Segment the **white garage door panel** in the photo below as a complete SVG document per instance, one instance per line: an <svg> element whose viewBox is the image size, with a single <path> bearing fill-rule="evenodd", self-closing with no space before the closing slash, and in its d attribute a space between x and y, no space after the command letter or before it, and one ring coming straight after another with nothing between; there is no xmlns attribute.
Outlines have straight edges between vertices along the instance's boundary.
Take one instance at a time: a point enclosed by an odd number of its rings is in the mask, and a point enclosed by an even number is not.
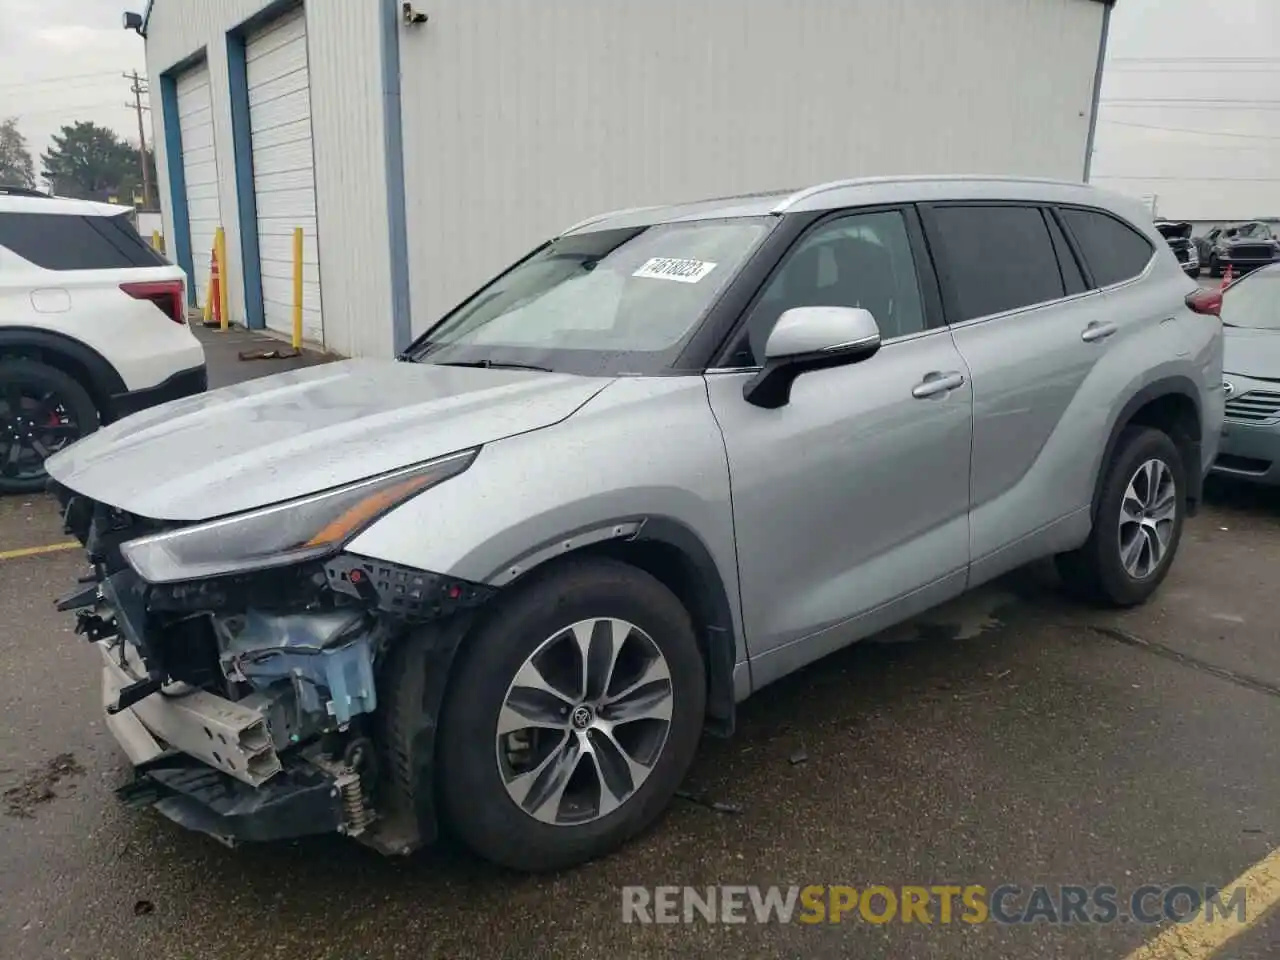
<svg viewBox="0 0 1280 960"><path fill-rule="evenodd" d="M309 92L303 89L272 100L266 100L255 106L251 105L251 130L255 135L275 130L282 126L295 123L300 118L308 118L306 138L311 137L309 120L310 114L310 105Z"/></svg>
<svg viewBox="0 0 1280 960"><path fill-rule="evenodd" d="M271 147L302 141L309 144L311 140L311 132L309 118L280 124L260 130L253 134L254 143L259 150Z"/></svg>
<svg viewBox="0 0 1280 960"><path fill-rule="evenodd" d="M303 228L303 338L323 343L319 256L316 235L316 207L310 114L309 82L304 14L300 11L273 24L247 42L246 51L249 108L261 276L266 326L284 334L292 330L293 296L293 229Z"/></svg>
<svg viewBox="0 0 1280 960"><path fill-rule="evenodd" d="M303 139L284 143L258 151L259 163L255 164L254 173L258 177L296 171L311 173L313 161L311 139Z"/></svg>
<svg viewBox="0 0 1280 960"><path fill-rule="evenodd" d="M189 228L193 275L192 279L200 305L205 302L215 232L221 221L218 194L218 174L212 122L211 93L207 65L199 65L178 78L176 85L183 170L186 194L185 198Z"/></svg>
<svg viewBox="0 0 1280 960"><path fill-rule="evenodd" d="M305 63L298 63L295 55L285 59L283 55L296 53L292 48L286 48L256 63L260 77L269 79L261 79L258 85L251 87L249 97L251 106L265 105L269 102L306 93L308 86L308 70ZM254 82L254 70L249 68L250 84ZM304 41L299 41L300 47Z"/></svg>
<svg viewBox="0 0 1280 960"><path fill-rule="evenodd" d="M292 15L281 18L266 27L254 37L252 49L246 49L246 60L250 65L305 35L305 20L300 11Z"/></svg>

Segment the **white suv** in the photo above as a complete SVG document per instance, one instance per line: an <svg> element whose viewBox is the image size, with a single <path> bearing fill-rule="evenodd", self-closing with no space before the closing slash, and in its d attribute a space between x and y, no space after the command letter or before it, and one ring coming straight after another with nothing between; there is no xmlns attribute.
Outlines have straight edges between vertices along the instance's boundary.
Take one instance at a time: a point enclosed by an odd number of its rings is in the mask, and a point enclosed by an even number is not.
<svg viewBox="0 0 1280 960"><path fill-rule="evenodd" d="M128 220L128 207L48 196L24 189L0 187L0 494L42 489L46 481L44 458L101 425L157 403L204 391L207 383L204 350L187 325L185 314L186 275L143 241Z"/></svg>

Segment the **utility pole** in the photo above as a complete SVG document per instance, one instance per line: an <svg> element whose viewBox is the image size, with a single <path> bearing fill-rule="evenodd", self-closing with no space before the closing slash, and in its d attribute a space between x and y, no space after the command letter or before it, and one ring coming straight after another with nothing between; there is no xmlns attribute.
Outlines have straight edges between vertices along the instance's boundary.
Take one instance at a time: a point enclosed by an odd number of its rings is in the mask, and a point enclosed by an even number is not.
<svg viewBox="0 0 1280 960"><path fill-rule="evenodd" d="M134 95L134 103L125 105L136 110L139 134L139 159L142 171L143 191L143 206L149 208L151 189L149 167L146 150L145 129L142 113L150 108L141 101L144 94L149 94L149 90L145 85L145 81L140 77L135 69L130 73L123 74L124 78L132 81L130 92Z"/></svg>

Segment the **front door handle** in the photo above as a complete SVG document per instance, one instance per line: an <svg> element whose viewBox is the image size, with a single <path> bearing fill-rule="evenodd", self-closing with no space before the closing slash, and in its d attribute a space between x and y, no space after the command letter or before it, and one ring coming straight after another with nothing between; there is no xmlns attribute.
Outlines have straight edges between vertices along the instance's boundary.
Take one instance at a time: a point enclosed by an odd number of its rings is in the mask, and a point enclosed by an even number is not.
<svg viewBox="0 0 1280 960"><path fill-rule="evenodd" d="M1117 332L1118 328L1115 323L1095 321L1088 324L1081 335L1082 340L1086 342L1096 342L1101 341L1111 336Z"/></svg>
<svg viewBox="0 0 1280 960"><path fill-rule="evenodd" d="M962 386L966 380L959 371L941 372L934 371L926 375L922 381L913 388L912 396L918 399L926 399L946 394Z"/></svg>

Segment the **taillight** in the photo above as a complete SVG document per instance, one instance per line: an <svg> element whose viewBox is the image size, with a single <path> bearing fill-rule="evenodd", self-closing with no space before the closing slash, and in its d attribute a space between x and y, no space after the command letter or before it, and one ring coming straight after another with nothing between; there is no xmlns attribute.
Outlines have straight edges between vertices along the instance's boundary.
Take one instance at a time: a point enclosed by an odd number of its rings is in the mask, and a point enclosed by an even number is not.
<svg viewBox="0 0 1280 960"><path fill-rule="evenodd" d="M1202 288L1187 295L1185 299L1186 306L1198 314L1220 317L1223 295L1221 289L1215 288L1210 289Z"/></svg>
<svg viewBox="0 0 1280 960"><path fill-rule="evenodd" d="M120 284L120 289L128 295L136 299L150 301L158 307L173 321L180 324L186 324L184 300L184 285L182 280L165 280L163 281L148 281L128 282Z"/></svg>

